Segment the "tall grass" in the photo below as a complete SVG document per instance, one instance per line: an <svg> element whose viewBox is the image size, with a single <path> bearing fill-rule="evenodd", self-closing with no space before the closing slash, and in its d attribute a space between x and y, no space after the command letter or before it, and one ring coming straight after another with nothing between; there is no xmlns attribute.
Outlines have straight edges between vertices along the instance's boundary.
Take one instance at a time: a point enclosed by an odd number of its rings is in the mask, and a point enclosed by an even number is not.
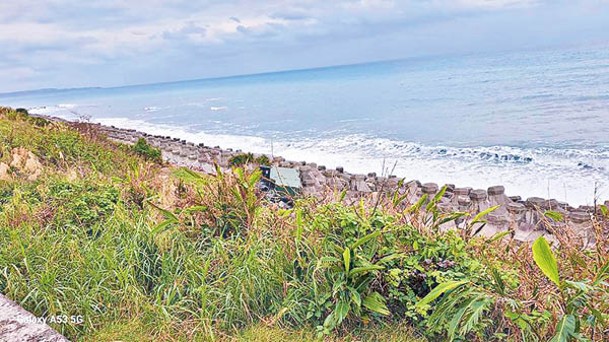
<svg viewBox="0 0 609 342"><path fill-rule="evenodd" d="M297 200L292 210L277 209L265 201L255 186L261 175L240 170L208 176L147 161L129 148L110 142L89 127L71 128L61 124L40 125L9 110L0 121L0 162L10 161L12 148L23 147L39 156L46 170L37 181L29 181L17 174L11 181L0 182L0 291L38 316L82 315L83 324L52 324L57 330L74 340L412 340L417 339L504 340L547 340L555 335L568 308L564 295L537 267L530 247L501 239L479 239L462 232L442 232L439 225L466 215L461 213L440 213L433 198L410 206L399 196L390 195L375 204L360 203L346 204L329 193L322 202L311 197ZM563 240L555 255L563 278L585 284L599 280L594 290L585 294L594 314L581 310L582 317L594 316L595 322L583 322L572 339L580 336L595 340L607 339L608 288L599 273L607 264L606 220L596 221L597 245L585 251L574 241ZM470 228L483 219L475 217Z"/></svg>

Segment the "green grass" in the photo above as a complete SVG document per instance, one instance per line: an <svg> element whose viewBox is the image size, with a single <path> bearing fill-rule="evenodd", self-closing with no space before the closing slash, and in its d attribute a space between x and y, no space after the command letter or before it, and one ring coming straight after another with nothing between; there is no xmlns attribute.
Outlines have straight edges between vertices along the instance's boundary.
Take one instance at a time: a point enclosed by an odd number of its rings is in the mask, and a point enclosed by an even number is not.
<svg viewBox="0 0 609 342"><path fill-rule="evenodd" d="M37 154L44 166L44 174L34 182L16 174L12 181L0 182L0 291L38 316L83 315L84 324L51 324L56 329L72 340L95 341L193 341L395 341L446 340L451 326L456 325L460 340L502 340L507 336L517 341L524 335L547 341L554 333L563 307L555 303L561 295L534 265L530 249L504 246L504 242L472 239L455 232L438 233L441 215L422 224L410 220L398 202L383 203L384 210L374 210L363 205L346 206L337 199L321 203L312 198L298 200L294 209L282 210L266 205L254 187L260 175L241 172L208 176L159 164L126 146L114 144L87 127L70 128L62 124L43 124L5 108L0 111L0 162L9 162L13 148L23 147ZM607 245L599 243L597 250L581 252L566 245L558 254L562 273L574 280L596 279L607 262ZM606 285L599 285L599 291L587 293L593 308L601 313L597 324L585 323L580 333L598 341L609 304ZM436 287L450 281L464 282L468 287L448 291L423 307L416 305ZM467 303L480 303L472 313ZM459 317L460 306L468 309ZM474 301L482 295L490 300Z"/></svg>

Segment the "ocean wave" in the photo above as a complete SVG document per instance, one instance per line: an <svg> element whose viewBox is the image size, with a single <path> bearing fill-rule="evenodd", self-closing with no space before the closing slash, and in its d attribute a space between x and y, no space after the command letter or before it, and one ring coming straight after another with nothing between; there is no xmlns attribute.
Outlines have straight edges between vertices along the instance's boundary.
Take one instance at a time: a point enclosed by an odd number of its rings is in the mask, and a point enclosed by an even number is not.
<svg viewBox="0 0 609 342"><path fill-rule="evenodd" d="M160 108L155 106L147 106L149 107L144 107L143 110L147 112L156 112L160 110Z"/></svg>
<svg viewBox="0 0 609 342"><path fill-rule="evenodd" d="M146 121L115 117L94 119L94 121L123 128L136 129L153 134L168 135L207 145L283 156L289 160L315 162L330 168L341 166L353 173L393 174L409 179L418 179L423 182L452 183L458 186L469 186L483 188L498 184L505 185L509 195L519 195L524 197L537 196L567 201L573 205L593 203L596 188L597 194L609 198L609 190L606 183L609 178L609 150L600 148L586 149L542 147L534 148L503 146L482 146L470 147L438 146L353 134L330 137L305 136L291 137L281 134L266 137L230 134L214 134L198 131L192 131L180 126L152 124Z"/></svg>

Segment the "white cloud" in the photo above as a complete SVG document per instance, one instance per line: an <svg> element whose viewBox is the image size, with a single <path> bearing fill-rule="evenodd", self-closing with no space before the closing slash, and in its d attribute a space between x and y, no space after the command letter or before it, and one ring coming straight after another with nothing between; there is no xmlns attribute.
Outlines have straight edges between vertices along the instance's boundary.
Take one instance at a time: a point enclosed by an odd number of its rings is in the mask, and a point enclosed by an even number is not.
<svg viewBox="0 0 609 342"><path fill-rule="evenodd" d="M483 33L506 29L509 34L509 21L477 21L477 17L507 15L516 23L512 25L515 44L528 38L519 29L517 22L521 16L546 18L549 9L559 9L561 13L574 14L569 17L588 24L588 15L596 16L586 34L600 25L602 13L607 13L606 0L583 0L576 5L565 0L492 0L291 0L252 1L248 0L167 1L161 0L93 0L89 1L71 0L22 0L0 2L0 46L4 47L0 59L0 70L36 70L41 87L55 86L60 73L80 71L90 85L111 84L117 80L107 70L121 72L124 78L136 83L158 80L146 78L155 73L142 69L159 70L170 64L177 78L191 78L240 72L256 72L280 67L303 67L323 64L359 61L357 55L364 59L379 59L406 56L412 51L432 53L448 52L466 49L468 42L478 39L481 47L495 48L496 43ZM585 18L576 19L573 9L588 10ZM174 60L181 60L183 65L175 66ZM459 37L459 32L473 37ZM478 30L470 30L474 25L479 25ZM530 25L538 25L532 17ZM570 39L577 39L575 32ZM199 63L204 58L207 64Z"/></svg>

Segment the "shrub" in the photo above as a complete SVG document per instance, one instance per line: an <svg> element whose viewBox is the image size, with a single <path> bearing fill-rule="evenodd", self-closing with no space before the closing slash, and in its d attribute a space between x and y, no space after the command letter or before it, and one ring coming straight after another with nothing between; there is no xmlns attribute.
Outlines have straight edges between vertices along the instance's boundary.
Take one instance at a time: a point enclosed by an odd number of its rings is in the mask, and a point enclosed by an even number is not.
<svg viewBox="0 0 609 342"><path fill-rule="evenodd" d="M138 155L142 157L147 160L157 163L162 163L162 155L161 150L152 146L143 138L139 138L137 142L132 146L132 150Z"/></svg>
<svg viewBox="0 0 609 342"><path fill-rule="evenodd" d="M71 339L112 340L197 340L202 338L227 340L253 327L305 332L305 340L314 339L316 329L327 341L374 340L402 339L401 334L377 335L380 330L403 327L434 340L523 340L532 341L589 339L596 341L605 340L609 306L607 244L604 221L595 222L597 234L595 249L583 250L564 239L553 252L540 240L532 248L499 240L506 235L487 239L474 237L484 219L480 215L463 225L466 229L444 232L440 225L456 219L469 220L466 213L445 214L437 210L445 189L410 206L399 193L377 201L373 209L364 201L348 205L341 199L300 198L287 210L265 205L257 188L260 172L249 173L240 168L210 176L179 168L165 178L158 177L158 167L135 156L134 147L116 145L94 135L89 136L60 123L42 127L16 116L18 112L0 108L0 150L3 154L15 147L24 147L40 156L49 171L33 182L15 179L0 183L0 291L38 316L84 315L83 325L52 325ZM139 144L145 152L151 149L145 142ZM600 206L600 213L607 215L607 207ZM253 155L239 158L251 162ZM16 119L8 120L9 111Z"/></svg>
<svg viewBox="0 0 609 342"><path fill-rule="evenodd" d="M234 167L241 166L249 164L266 165L270 165L271 163L270 159L266 155L262 155L258 157L254 157L254 153L243 153L232 156L229 160L229 165Z"/></svg>
<svg viewBox="0 0 609 342"><path fill-rule="evenodd" d="M253 162L255 158L253 154L251 153L244 153L240 154L234 155L229 159L229 165L230 165L234 167L238 166L242 166Z"/></svg>
<svg viewBox="0 0 609 342"><path fill-rule="evenodd" d="M106 185L87 184L71 182L60 181L52 183L48 185L48 201L50 205L56 213L55 221L57 226L68 227L89 227L102 222L102 220L112 214L119 199L119 192L115 187Z"/></svg>
<svg viewBox="0 0 609 342"><path fill-rule="evenodd" d="M255 163L259 165L263 165L267 166L271 165L271 160L265 155L261 155L255 159Z"/></svg>

